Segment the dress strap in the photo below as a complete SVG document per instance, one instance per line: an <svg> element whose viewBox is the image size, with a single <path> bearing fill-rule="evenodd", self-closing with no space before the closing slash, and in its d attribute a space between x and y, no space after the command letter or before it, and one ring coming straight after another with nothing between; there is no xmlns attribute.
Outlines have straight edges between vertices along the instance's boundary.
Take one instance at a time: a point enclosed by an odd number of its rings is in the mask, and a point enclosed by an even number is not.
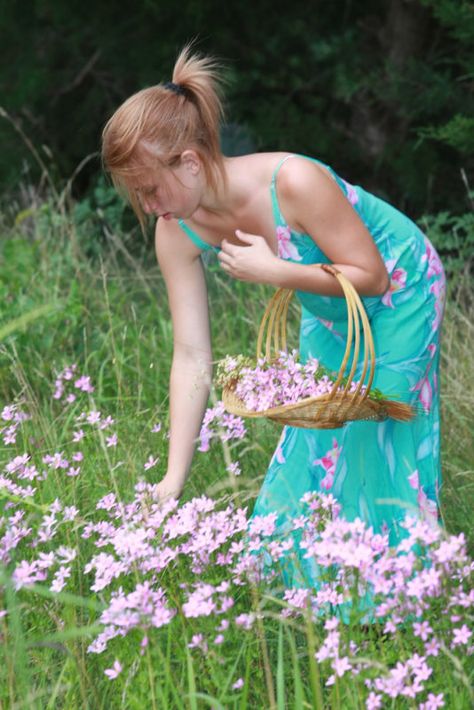
<svg viewBox="0 0 474 710"><path fill-rule="evenodd" d="M212 250L216 252L220 252L220 248L210 244L204 241L199 237L197 233L192 230L181 218L178 223L181 228L191 240L199 249L207 251Z"/></svg>
<svg viewBox="0 0 474 710"><path fill-rule="evenodd" d="M277 226L281 225L285 223L280 210L276 189L276 180L278 172L281 167L289 158L296 157L296 154L290 154L283 157L278 163L273 173L271 183L271 196L273 213L275 222Z"/></svg>

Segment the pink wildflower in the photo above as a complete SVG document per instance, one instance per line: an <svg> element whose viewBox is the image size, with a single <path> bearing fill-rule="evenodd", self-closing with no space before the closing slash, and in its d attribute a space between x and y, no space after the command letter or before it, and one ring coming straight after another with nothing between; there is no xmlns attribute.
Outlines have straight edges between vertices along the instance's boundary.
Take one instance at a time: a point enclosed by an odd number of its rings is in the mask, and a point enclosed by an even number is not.
<svg viewBox="0 0 474 710"><path fill-rule="evenodd" d="M366 710L377 710L382 707L382 696L372 691L369 695L366 700Z"/></svg>
<svg viewBox="0 0 474 710"><path fill-rule="evenodd" d="M89 376L81 376L74 384L74 386L78 389L84 392L92 393L94 391L94 387L92 386L91 381Z"/></svg>
<svg viewBox="0 0 474 710"><path fill-rule="evenodd" d="M152 455L151 454L147 461L144 465L144 469L147 470L148 470L156 465L159 461L159 457L158 457L154 459Z"/></svg>
<svg viewBox="0 0 474 710"><path fill-rule="evenodd" d="M104 669L104 674L111 680L112 680L118 677L118 676L122 671L123 670L121 665L119 661L115 660L113 665L112 667L105 670Z"/></svg>
<svg viewBox="0 0 474 710"><path fill-rule="evenodd" d="M106 418L102 420L99 426L100 429L103 430L107 428L114 423L114 419L110 416L107 416Z"/></svg>
<svg viewBox="0 0 474 710"><path fill-rule="evenodd" d="M347 657L343 657L341 658L337 657L333 659L331 665L332 667L338 677L342 677L347 671L351 670L351 665Z"/></svg>
<svg viewBox="0 0 474 710"><path fill-rule="evenodd" d="M204 634L194 634L191 641L188 645L189 648L199 648L203 653L207 653L208 649L208 645L203 635Z"/></svg>
<svg viewBox="0 0 474 710"><path fill-rule="evenodd" d="M413 625L414 635L420 637L422 641L426 641L430 635L433 631L431 627L427 621L420 622L422 623L414 622Z"/></svg>
<svg viewBox="0 0 474 710"><path fill-rule="evenodd" d="M226 470L232 475L233 475L237 476L241 474L241 469L239 463L240 462L234 462L227 466Z"/></svg>
<svg viewBox="0 0 474 710"><path fill-rule="evenodd" d="M467 644L469 640L472 635L472 632L465 623L461 628L455 628L453 631L453 636L452 647L462 644Z"/></svg>
<svg viewBox="0 0 474 710"><path fill-rule="evenodd" d="M115 447L117 444L118 438L116 433L113 433L111 436L107 437L106 438L106 446L109 447Z"/></svg>
<svg viewBox="0 0 474 710"><path fill-rule="evenodd" d="M428 697L426 702L419 705L419 710L436 710L439 708L444 707L445 703L444 702L444 696L442 692L438 695L434 695L433 693L429 693Z"/></svg>

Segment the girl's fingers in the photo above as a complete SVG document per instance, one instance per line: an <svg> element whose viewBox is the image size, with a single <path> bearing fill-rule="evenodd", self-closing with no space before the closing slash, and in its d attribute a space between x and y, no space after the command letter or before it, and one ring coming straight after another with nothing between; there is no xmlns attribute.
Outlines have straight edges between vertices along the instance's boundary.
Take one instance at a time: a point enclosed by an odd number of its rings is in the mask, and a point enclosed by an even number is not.
<svg viewBox="0 0 474 710"><path fill-rule="evenodd" d="M234 250L242 248L228 242L225 238L221 243L221 253L228 254L232 254L236 252Z"/></svg>
<svg viewBox="0 0 474 710"><path fill-rule="evenodd" d="M229 265L232 260L233 257L221 251L218 255L218 259L223 266L224 264Z"/></svg>
<svg viewBox="0 0 474 710"><path fill-rule="evenodd" d="M255 238L259 235L255 235L243 232L240 230L236 230L235 235L242 241L249 244L253 244L255 240Z"/></svg>

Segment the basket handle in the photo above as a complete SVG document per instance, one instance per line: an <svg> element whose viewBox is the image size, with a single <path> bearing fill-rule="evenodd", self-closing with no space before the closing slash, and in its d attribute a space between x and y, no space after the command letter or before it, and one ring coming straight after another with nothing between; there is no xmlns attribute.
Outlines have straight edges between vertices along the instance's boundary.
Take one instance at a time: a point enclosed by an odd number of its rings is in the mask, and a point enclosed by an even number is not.
<svg viewBox="0 0 474 710"><path fill-rule="evenodd" d="M338 375L328 396L329 401L335 397L346 371L351 353L353 340L354 345L347 382L344 388L343 397L348 396L349 392L358 363L360 348L360 326L362 322L364 356L361 375L357 386L350 398L352 402L357 399L361 402L367 398L372 384L375 372L375 349L369 321L364 307L359 295L349 279L333 266L329 264L315 264L320 268L337 279L340 285L346 300L348 325L346 347ZM288 307L295 290L279 288L269 301L261 321L257 341L257 359L262 358L262 348L266 330L265 347L265 359L270 360L280 352L287 350L286 331ZM365 392L361 392L368 371L368 377Z"/></svg>

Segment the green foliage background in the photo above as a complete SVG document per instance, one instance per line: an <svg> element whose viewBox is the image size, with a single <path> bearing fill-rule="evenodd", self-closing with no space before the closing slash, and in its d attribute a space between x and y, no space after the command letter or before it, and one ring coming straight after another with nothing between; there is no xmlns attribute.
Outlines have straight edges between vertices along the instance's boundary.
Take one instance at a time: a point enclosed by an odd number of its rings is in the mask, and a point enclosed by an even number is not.
<svg viewBox="0 0 474 710"><path fill-rule="evenodd" d="M468 197L461 181L461 168L468 177L473 166L474 126L473 70L474 66L474 4L465 0L332 0L271 0L226 0L181 0L180 4L164 0L124 0L120 3L70 0L2 0L0 103L27 134L53 172L67 178L87 155L98 150L102 124L124 98L143 87L169 78L175 56L185 42L196 37L198 50L219 56L227 63L229 123L224 144L225 152L277 149L305 152L328 162L344 176L385 197L414 216L442 210L465 212ZM0 191L17 186L20 173L27 182L37 175L31 155L13 126L6 120L0 121ZM75 189L81 197L91 188L100 169L98 158L88 164L75 181Z"/></svg>

